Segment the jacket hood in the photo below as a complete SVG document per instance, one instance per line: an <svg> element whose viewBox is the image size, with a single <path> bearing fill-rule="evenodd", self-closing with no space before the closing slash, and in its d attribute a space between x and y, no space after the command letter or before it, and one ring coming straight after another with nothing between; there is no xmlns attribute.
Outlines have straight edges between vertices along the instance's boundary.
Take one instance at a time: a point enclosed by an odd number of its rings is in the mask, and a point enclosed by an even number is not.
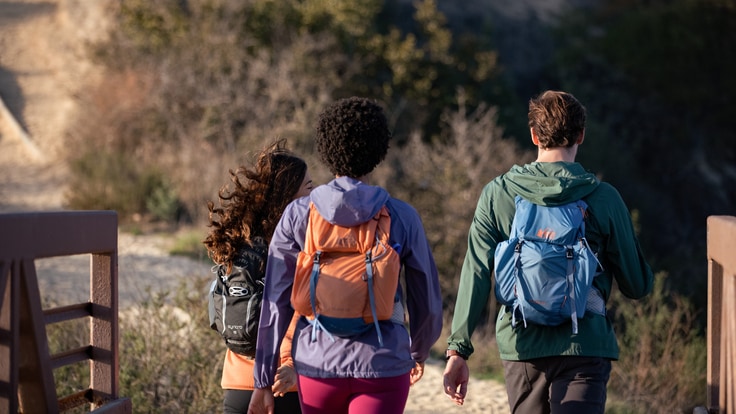
<svg viewBox="0 0 736 414"><path fill-rule="evenodd" d="M389 193L381 187L368 185L358 180L347 177L339 177L326 184L316 187L310 194L310 201L314 203L321 216L331 223L347 227L354 226L365 222L372 218L389 199Z"/></svg>
<svg viewBox="0 0 736 414"><path fill-rule="evenodd" d="M538 205L552 206L565 204L583 198L593 192L599 186L599 181L594 174L586 171L579 163L561 162L535 162L522 166L515 165L505 175L505 184L513 192Z"/></svg>

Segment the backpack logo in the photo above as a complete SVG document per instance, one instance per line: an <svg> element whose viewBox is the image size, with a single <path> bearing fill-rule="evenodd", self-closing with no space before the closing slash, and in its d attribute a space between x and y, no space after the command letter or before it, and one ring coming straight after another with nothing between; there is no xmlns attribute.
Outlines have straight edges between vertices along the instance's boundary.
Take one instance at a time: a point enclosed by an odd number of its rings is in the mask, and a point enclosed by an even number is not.
<svg viewBox="0 0 736 414"><path fill-rule="evenodd" d="M241 296L246 296L250 293L250 289L248 287L240 286L231 286L229 287L228 288L228 292L230 296L238 297Z"/></svg>
<svg viewBox="0 0 736 414"><path fill-rule="evenodd" d="M236 259L231 271L227 273L226 266L221 264L213 266L214 279L210 286L208 297L208 308L210 327L219 333L228 348L234 352L250 357L255 357L256 341L264 286L262 268L267 252L267 246L258 244L251 249L245 251Z"/></svg>
<svg viewBox="0 0 736 414"><path fill-rule="evenodd" d="M312 328L312 341L316 340L316 332L321 329L332 339L332 335L348 337L363 333L375 326L380 346L384 345L378 321L391 319L398 285L400 266L399 254L388 244L391 220L387 207L383 206L373 219L354 227L344 227L331 224L320 215L315 206L311 202L304 249L299 253L291 299L292 305L296 312L306 317Z"/></svg>
<svg viewBox="0 0 736 414"><path fill-rule="evenodd" d="M536 234L538 238L543 239L549 240L554 239L556 234L553 230L548 228L543 228L545 229L539 229Z"/></svg>
<svg viewBox="0 0 736 414"><path fill-rule="evenodd" d="M517 195L515 199L516 209L509 239L498 244L494 253L494 268L496 280L495 294L500 303L511 308L512 326L516 327L520 318L526 328L528 322L549 326L557 326L568 320L572 320L572 332L578 334L578 319L585 315L586 310L594 313L605 314L605 307L600 292L591 286L600 263L585 238L585 221L587 204L582 200L559 206L539 206Z"/></svg>

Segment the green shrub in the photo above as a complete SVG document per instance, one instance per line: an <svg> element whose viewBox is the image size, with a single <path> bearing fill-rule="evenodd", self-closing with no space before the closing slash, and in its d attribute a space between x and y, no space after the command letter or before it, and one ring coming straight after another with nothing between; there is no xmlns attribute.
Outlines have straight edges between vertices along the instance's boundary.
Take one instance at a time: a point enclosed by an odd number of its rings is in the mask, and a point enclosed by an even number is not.
<svg viewBox="0 0 736 414"><path fill-rule="evenodd" d="M120 339L119 343L120 361L120 396L130 398L136 413L213 413L222 412L222 391L220 383L225 348L219 337L210 329L204 296L206 280L200 278L175 275L183 279L180 288L175 292L154 293L149 289L145 299L139 304L120 312ZM49 349L52 354L74 349L89 344L89 319L81 319L48 325L47 330ZM90 383L89 364L79 363L55 369L54 373L57 396L63 397L88 388ZM81 406L66 413L87 413L89 407ZM53 305L44 305L47 309Z"/></svg>
<svg viewBox="0 0 736 414"><path fill-rule="evenodd" d="M122 222L136 215L147 215L155 219L166 221L172 221L178 217L181 211L181 206L175 192L161 173L138 162L134 156L123 152L102 151L91 149L70 161L70 183L66 198L67 206L73 209L86 210L116 210Z"/></svg>
<svg viewBox="0 0 736 414"><path fill-rule="evenodd" d="M181 288L172 295L168 293L149 294L147 299L138 306L121 314L121 368L120 377L121 395L131 398L135 412L192 413L210 413L221 412L222 391L220 385L224 345L209 327L206 305L204 301L205 280L191 278L183 281Z"/></svg>
<svg viewBox="0 0 736 414"><path fill-rule="evenodd" d="M145 200L146 210L154 219L169 223L177 221L180 217L183 208L175 190L167 181L156 175L150 177L154 182L150 183L151 190Z"/></svg>
<svg viewBox="0 0 736 414"><path fill-rule="evenodd" d="M665 287L665 274L657 274L653 292L643 300L637 301L626 300L616 289L610 303L621 350L620 361L614 362L609 387L610 391L627 406L640 412L691 412L695 405L704 405L706 385L705 378L707 350L705 340L698 332L697 313L691 303L684 297L668 292Z"/></svg>
<svg viewBox="0 0 736 414"><path fill-rule="evenodd" d="M61 322L48 325L46 329L49 351L51 355L73 350L89 344L90 332L89 318ZM53 369L53 374L57 398L67 397L75 393L88 389L90 385L90 373L89 364L81 362ZM74 409L65 411L68 414L88 412L88 405L83 405ZM45 302L44 308L52 308L60 305Z"/></svg>
<svg viewBox="0 0 736 414"><path fill-rule="evenodd" d="M169 252L172 255L184 256L199 261L209 261L207 250L202 242L207 235L201 231L192 231L181 232L176 238L172 247Z"/></svg>

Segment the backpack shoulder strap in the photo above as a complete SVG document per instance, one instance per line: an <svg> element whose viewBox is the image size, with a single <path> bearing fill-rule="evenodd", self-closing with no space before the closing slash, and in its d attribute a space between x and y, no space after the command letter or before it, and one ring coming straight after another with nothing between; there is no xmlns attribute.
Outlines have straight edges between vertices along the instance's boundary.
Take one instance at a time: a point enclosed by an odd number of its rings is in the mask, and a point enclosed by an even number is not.
<svg viewBox="0 0 736 414"><path fill-rule="evenodd" d="M388 243L388 239L390 234L391 216L388 208L385 204L374 217L378 222L376 231L379 238L382 242Z"/></svg>
<svg viewBox="0 0 736 414"><path fill-rule="evenodd" d="M317 251L316 244L316 237L314 233L315 227L319 228L324 225L322 222L327 222L321 216L317 210L313 202L310 202L309 207L310 211L308 217L308 221L305 236L305 241L303 249L304 252L311 255Z"/></svg>

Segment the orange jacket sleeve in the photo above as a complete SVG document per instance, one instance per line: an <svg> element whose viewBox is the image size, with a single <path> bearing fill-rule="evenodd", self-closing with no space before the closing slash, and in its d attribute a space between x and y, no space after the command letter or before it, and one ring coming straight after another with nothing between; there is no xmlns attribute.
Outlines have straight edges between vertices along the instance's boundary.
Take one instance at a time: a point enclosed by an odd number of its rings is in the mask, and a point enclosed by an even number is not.
<svg viewBox="0 0 736 414"><path fill-rule="evenodd" d="M292 350L292 344L295 331L298 320L300 316L299 314L295 312L293 317L282 341L280 349L280 365L293 367ZM297 387L295 386L288 391L297 391Z"/></svg>

